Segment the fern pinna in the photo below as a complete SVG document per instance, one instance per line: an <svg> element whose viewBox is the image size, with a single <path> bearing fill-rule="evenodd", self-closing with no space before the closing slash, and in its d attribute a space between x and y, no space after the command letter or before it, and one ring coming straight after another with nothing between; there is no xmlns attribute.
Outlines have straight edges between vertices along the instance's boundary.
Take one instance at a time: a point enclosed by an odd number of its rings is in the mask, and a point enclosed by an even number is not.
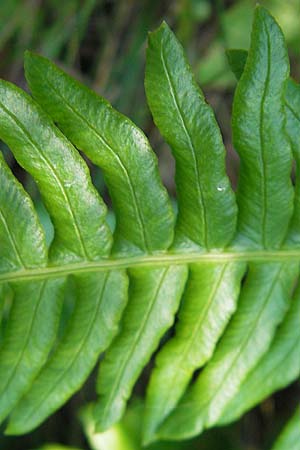
<svg viewBox="0 0 300 450"><path fill-rule="evenodd" d="M225 171L225 151L220 132L212 111L195 81L180 44L165 23L150 34L146 62L146 94L155 123L171 149L176 162L177 215L175 219L170 200L159 176L156 158L145 135L128 119L113 109L109 103L72 78L43 57L30 53L25 56L25 73L33 98L12 84L0 81L0 137L9 146L18 162L36 181L54 227L54 238L48 250L43 229L28 195L0 157L0 278L2 299L11 291L13 300L0 347L0 417L2 421L9 415L7 434L22 434L36 427L64 403L81 387L103 353L96 388L98 397L93 410L97 430L103 431L121 419L135 383L179 311L173 335L160 346L147 390L144 411L144 444L160 439L178 440L194 436L206 428L232 421L273 392L297 378L300 372L300 290L298 286L300 227L300 87L290 79L287 50L280 27L264 8L256 7L250 51L229 51L229 60L239 80L234 99L232 120L233 142L241 161L238 189L234 194ZM92 183L87 166L78 149L102 169L116 215L116 227L112 235L106 220L106 207ZM63 300L71 279L74 285L75 307L62 336L57 338ZM293 159L296 163L296 185L292 184L291 173ZM200 367L201 371L193 383L193 376Z"/></svg>

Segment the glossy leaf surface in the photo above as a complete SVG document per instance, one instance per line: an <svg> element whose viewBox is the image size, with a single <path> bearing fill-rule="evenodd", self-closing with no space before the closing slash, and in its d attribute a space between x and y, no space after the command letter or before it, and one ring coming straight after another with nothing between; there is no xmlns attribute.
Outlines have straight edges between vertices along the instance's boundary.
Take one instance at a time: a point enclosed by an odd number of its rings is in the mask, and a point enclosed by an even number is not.
<svg viewBox="0 0 300 450"><path fill-rule="evenodd" d="M215 248L225 246L231 239L235 230L236 220L236 204L228 178L225 172L225 151L220 131L210 107L205 100L203 94L197 84L186 60L181 46L167 25L163 23L159 29L150 34L148 43L145 85L148 102L156 124L171 148L176 161L176 181L178 204L179 209L176 228L177 234L176 244L182 246L186 243L194 243L205 248Z"/></svg>
<svg viewBox="0 0 300 450"><path fill-rule="evenodd" d="M288 57L283 35L280 29L272 17L263 8L257 7L254 20L251 44L244 71L238 83L234 98L232 122L234 148L238 151L241 160L241 164L237 196L239 208L238 230L243 238L253 245L264 248L278 248L285 237L287 229L293 210L293 191L290 178L292 157L288 138L284 132L285 118L284 106L282 100L289 71Z"/></svg>

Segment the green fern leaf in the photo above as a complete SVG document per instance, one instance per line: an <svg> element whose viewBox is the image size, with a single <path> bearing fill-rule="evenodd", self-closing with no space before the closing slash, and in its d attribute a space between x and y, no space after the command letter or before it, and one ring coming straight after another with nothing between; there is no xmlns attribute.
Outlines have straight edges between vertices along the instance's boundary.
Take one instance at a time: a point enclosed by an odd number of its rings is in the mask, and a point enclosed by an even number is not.
<svg viewBox="0 0 300 450"><path fill-rule="evenodd" d="M170 147L176 163L176 184L178 211L176 221L170 200L159 176L157 160L144 133L102 98L65 73L44 57L27 52L25 59L26 76L34 98L8 82L0 81L0 138L10 147L18 162L35 179L54 226L54 238L48 250L43 230L29 196L13 176L0 154L0 310L9 289L13 298L11 310L1 326L0 357L0 421L9 415L8 434L20 434L32 430L63 404L82 386L102 355L96 389L99 396L93 409L96 429L102 432L121 419L135 383L179 311L173 336L166 336L158 352L146 394L143 437L145 444L159 438L181 439L194 436L206 428L233 420L262 399L299 376L299 317L300 287L293 293L299 273L300 211L300 86L290 80L286 46L279 26L264 8L258 7L255 13L250 51L228 52L229 62L239 80L233 106L233 141L241 160L238 188L235 196L225 170L225 150L214 114L196 83L181 46L165 22L149 36L145 85L148 102L156 125ZM92 183L87 166L77 148L103 171L116 218L116 228L112 236L106 221L106 207ZM73 277L75 309L61 336L57 334L67 277ZM295 189L291 179L293 157L297 161ZM199 368L203 368L195 382L192 377Z"/></svg>
<svg viewBox="0 0 300 450"><path fill-rule="evenodd" d="M234 234L236 226L236 202L227 176L225 172L225 151L220 132L210 106L206 103L202 93L196 83L189 66L186 62L182 48L167 25L163 24L158 30L150 34L147 52L147 60L145 84L148 102L156 124L173 151L176 162L176 183L178 203L178 213L175 246L184 247L185 241L187 246L196 244L207 249L221 248L230 242Z"/></svg>

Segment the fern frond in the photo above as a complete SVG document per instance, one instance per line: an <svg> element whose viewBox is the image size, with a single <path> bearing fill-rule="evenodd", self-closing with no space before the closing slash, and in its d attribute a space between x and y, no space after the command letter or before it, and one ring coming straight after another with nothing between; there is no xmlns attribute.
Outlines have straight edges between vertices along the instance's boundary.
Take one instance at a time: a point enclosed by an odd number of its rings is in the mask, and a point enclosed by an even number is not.
<svg viewBox="0 0 300 450"><path fill-rule="evenodd" d="M174 332L158 352L146 395L144 425L144 443L161 438L180 439L193 436L206 428L233 420L262 399L299 376L299 287L294 291L299 273L300 243L300 94L299 85L290 80L286 46L279 26L264 8L258 7L255 13L250 51L228 52L230 63L239 80L235 96L232 121L234 144L241 158L238 191L234 194L225 170L225 150L214 114L196 83L181 46L165 22L149 36L145 85L148 102L156 125L170 147L176 163L176 184L178 213L175 219L170 200L159 176L157 160L144 133L102 98L58 68L46 58L27 52L25 59L26 77L34 98L8 82L0 81L0 138L10 147L18 162L35 179L54 226L54 238L48 251L43 230L29 196L12 174L0 154L0 301L4 296L8 282L14 297L0 344L0 421L11 415L6 433L19 434L30 431L68 400L82 385L102 355L96 389L99 395L93 410L97 430L103 431L121 419L135 383L179 311ZM106 206L94 187L86 164L77 149L81 151L103 171L116 218L116 227L112 237L106 220ZM62 337L56 338L67 277L73 277L75 305ZM296 185L291 184L292 159L296 161ZM191 381L196 371L203 368L195 382Z"/></svg>

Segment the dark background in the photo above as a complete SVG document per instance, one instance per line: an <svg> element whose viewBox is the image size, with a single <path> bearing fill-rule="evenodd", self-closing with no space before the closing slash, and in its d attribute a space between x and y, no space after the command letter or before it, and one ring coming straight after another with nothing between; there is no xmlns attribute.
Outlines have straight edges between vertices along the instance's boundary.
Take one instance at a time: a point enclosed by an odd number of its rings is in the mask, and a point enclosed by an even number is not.
<svg viewBox="0 0 300 450"><path fill-rule="evenodd" d="M162 178L171 195L175 195L173 178L174 172L173 162L168 148L153 125L144 95L143 80L147 32L158 26L163 19L167 21L183 44L197 79L214 110L220 125L228 152L227 160L228 172L235 188L237 179L238 159L231 145L230 116L235 80L229 69L224 52L226 48L248 48L255 0L238 0L234 1L216 0L175 0L171 1L145 0L0 0L0 76L26 89L23 70L23 53L25 49L35 50L48 57L109 100L115 108L127 115L145 131L158 156ZM270 398L232 426L207 432L198 439L186 444L157 445L155 450L178 450L182 449L209 450L261 450L269 448L274 438L300 398L299 383L294 385ZM22 437L0 437L0 449L11 450L27 450L40 448L49 441L87 449L91 448L78 417L78 411L86 402L94 399L94 379L92 375L83 389L67 405L32 434ZM259 2L271 11L283 29L288 43L292 74L295 79L300 80L300 0L267 0ZM15 174L32 196L50 240L52 231L48 216L44 209L34 182L17 164L6 147L0 145ZM125 424L131 437L138 434L140 411L138 400L134 400ZM100 170L91 167L93 180L107 202L109 202ZM136 398L143 394L149 371L146 369L135 389ZM140 446L107 447L94 445L94 450L139 450Z"/></svg>

